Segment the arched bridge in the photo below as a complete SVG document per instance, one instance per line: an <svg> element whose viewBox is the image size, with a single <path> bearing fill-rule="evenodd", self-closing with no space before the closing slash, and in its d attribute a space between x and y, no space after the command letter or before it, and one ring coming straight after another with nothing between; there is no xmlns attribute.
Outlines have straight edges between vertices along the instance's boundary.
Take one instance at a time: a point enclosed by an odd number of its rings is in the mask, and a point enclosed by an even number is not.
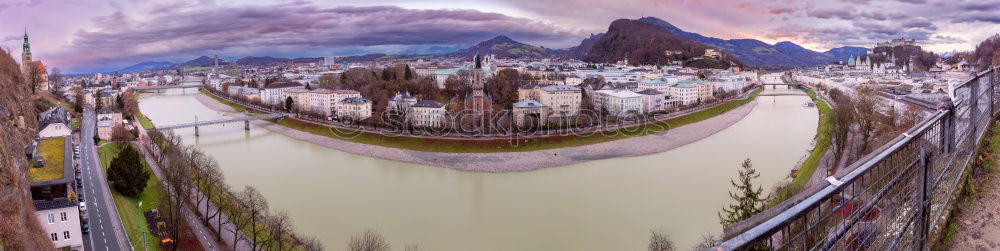
<svg viewBox="0 0 1000 251"><path fill-rule="evenodd" d="M221 124L240 122L243 122L245 126L245 130L249 130L249 121L253 120L274 119L282 118L288 115L281 113L274 113L270 114L253 116L249 116L238 118L219 119L219 120L202 121L159 127L155 127L156 130L162 131L193 127L195 128L195 135L199 137L199 132L198 127L203 126Z"/></svg>

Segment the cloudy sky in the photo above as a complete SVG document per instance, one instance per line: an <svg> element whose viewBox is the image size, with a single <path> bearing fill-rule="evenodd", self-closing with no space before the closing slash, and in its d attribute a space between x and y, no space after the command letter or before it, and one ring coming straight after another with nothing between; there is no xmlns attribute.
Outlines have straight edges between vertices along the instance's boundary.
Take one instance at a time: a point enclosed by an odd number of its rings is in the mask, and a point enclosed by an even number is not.
<svg viewBox="0 0 1000 251"><path fill-rule="evenodd" d="M920 44L933 51L971 50L980 41L1000 31L1000 0L604 0L469 0L461 1L371 0L365 1L321 0L1 0L0 8L0 46L20 56L23 28L28 27L35 59L71 72L117 69L143 61L165 61L182 62L201 55L217 54L227 59L253 55L296 57L303 56L352 55L368 53L431 53L458 49L498 35L505 35L522 42L554 48L571 47L591 33L604 32L611 21L620 18L658 17L688 31L721 38L755 38L769 43L792 41L811 49L822 50L846 45L870 47L874 42L901 37L918 39Z"/></svg>

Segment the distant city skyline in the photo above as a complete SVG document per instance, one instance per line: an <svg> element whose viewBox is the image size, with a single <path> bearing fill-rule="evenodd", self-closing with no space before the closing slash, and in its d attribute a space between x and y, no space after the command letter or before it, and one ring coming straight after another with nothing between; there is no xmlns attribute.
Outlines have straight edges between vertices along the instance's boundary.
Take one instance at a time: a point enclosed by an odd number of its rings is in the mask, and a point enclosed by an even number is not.
<svg viewBox="0 0 1000 251"><path fill-rule="evenodd" d="M19 55L24 28L28 27L34 58L70 73L116 69L144 61L186 61L202 55L219 55L225 58L252 56L315 57L372 53L431 53L455 50L502 34L521 42L553 48L572 47L592 33L604 32L611 21L620 18L658 17L688 31L721 38L751 38L770 43L792 41L807 48L820 51L845 45L870 47L875 43L901 37L915 39L928 50L939 52L971 50L981 41L1000 31L1000 0L845 0L841 1L793 0L758 1L742 0L634 0L612 1L584 0L530 1L417 1L377 0L361 3L354 1L253 1L204 0L195 2L157 0L140 2L110 0L68 1L36 0L10 0L0 3L0 45Z"/></svg>

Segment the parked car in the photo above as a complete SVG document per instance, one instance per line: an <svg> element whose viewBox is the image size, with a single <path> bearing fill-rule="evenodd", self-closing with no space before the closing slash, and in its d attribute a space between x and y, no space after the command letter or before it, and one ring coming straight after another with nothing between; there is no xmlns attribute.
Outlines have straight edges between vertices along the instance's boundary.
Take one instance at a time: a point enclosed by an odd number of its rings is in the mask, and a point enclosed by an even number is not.
<svg viewBox="0 0 1000 251"><path fill-rule="evenodd" d="M86 204L85 202L80 202L79 207L79 208L81 212L85 212L87 211Z"/></svg>
<svg viewBox="0 0 1000 251"><path fill-rule="evenodd" d="M80 202L84 202L85 201L84 194L82 193L78 193L77 195L78 199Z"/></svg>
<svg viewBox="0 0 1000 251"><path fill-rule="evenodd" d="M88 234L89 232L89 223L85 220L84 220L81 225L81 230L83 234Z"/></svg>

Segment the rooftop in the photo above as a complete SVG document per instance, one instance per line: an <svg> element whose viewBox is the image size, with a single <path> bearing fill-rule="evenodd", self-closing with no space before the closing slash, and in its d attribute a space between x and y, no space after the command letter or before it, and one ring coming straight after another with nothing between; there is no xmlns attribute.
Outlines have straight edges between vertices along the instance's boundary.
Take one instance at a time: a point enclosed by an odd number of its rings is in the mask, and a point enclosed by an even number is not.
<svg viewBox="0 0 1000 251"><path fill-rule="evenodd" d="M550 86L545 86L541 88L543 90L548 92L563 91L578 91L582 90L579 87L566 85L548 85Z"/></svg>
<svg viewBox="0 0 1000 251"><path fill-rule="evenodd" d="M51 138L39 140L37 153L42 156L44 162L44 166L39 168L32 167L28 169L28 180L33 183L54 181L63 179L65 172L64 167L65 154L67 150L65 138Z"/></svg>
<svg viewBox="0 0 1000 251"><path fill-rule="evenodd" d="M524 100L526 101L522 101L514 103L513 106L517 108L521 108L538 107L542 107L546 105L534 100Z"/></svg>
<svg viewBox="0 0 1000 251"><path fill-rule="evenodd" d="M607 94L608 95L620 98L633 98L640 97L641 95L631 91L627 90L598 90L597 93Z"/></svg>
<svg viewBox="0 0 1000 251"><path fill-rule="evenodd" d="M276 83L273 83L264 88L267 89L272 89L285 88L298 87L302 86L301 84L293 82L280 82Z"/></svg>
<svg viewBox="0 0 1000 251"><path fill-rule="evenodd" d="M444 106L445 105L433 100L422 100L413 105L415 107L419 107L436 108L440 108Z"/></svg>

